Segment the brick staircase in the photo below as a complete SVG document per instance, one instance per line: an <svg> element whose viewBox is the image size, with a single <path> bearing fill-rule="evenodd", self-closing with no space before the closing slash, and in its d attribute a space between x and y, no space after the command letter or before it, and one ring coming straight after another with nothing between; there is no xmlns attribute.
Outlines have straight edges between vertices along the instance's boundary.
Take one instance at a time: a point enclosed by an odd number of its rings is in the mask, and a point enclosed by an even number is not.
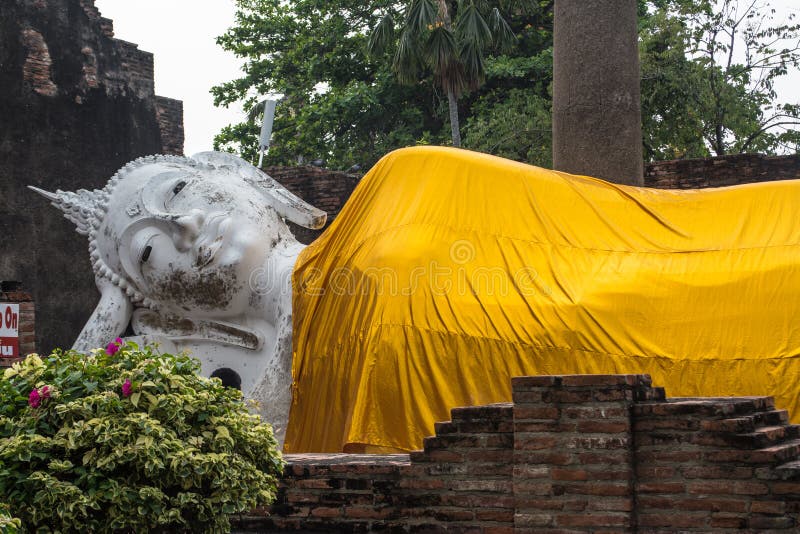
<svg viewBox="0 0 800 534"><path fill-rule="evenodd" d="M800 497L800 485L786 481L800 478L800 425L788 424L788 411L775 409L772 397L738 397L734 398L675 398L660 402L646 402L633 405L637 468L637 526L653 532L679 527L686 530L707 529L757 532L765 530L792 530L797 527L798 504L794 496ZM673 510L682 510L677 517Z"/></svg>

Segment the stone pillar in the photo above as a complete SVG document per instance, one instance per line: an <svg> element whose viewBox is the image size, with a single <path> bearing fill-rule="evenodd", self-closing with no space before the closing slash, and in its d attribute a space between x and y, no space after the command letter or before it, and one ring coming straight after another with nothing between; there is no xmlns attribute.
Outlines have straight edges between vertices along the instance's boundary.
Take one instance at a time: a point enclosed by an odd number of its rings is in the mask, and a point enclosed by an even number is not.
<svg viewBox="0 0 800 534"><path fill-rule="evenodd" d="M643 158L641 124L640 79L637 39L637 0L556 0L554 10L553 164L555 169L575 174L594 176L617 183L643 185Z"/></svg>

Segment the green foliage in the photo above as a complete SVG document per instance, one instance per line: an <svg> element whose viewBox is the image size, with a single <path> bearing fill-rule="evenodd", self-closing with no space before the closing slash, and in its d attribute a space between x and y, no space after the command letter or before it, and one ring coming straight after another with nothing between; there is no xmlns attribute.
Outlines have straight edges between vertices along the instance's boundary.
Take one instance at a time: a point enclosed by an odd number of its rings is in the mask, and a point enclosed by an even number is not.
<svg viewBox="0 0 800 534"><path fill-rule="evenodd" d="M11 516L9 506L3 503L0 503L0 532L7 534L16 534L21 531L22 524L20 520Z"/></svg>
<svg viewBox="0 0 800 534"><path fill-rule="evenodd" d="M290 165L322 158L331 169L346 169L357 163L366 169L387 152L397 147L422 143L441 143L447 136L441 133L443 121L440 116L441 99L430 80L409 87L401 85L391 72L391 66L372 61L366 54L367 35L379 19L379 12L392 4L386 0L366 3L354 0L339 0L328 2L301 0L287 4L279 0L237 0L236 24L217 41L221 46L246 59L243 77L212 88L216 104L227 106L241 101L247 113L267 94L284 94L277 107L270 153L265 158L265 165ZM215 138L215 148L239 153L252 161L257 151L259 126L244 123L227 127Z"/></svg>
<svg viewBox="0 0 800 534"><path fill-rule="evenodd" d="M282 462L270 427L248 412L238 391L223 387L218 379L200 378L198 362L184 355L161 354L129 343L112 356L101 349L89 355L57 351L43 359L34 354L7 370L0 384L0 493L27 530L72 532L145 531L228 532L230 516L273 501Z"/></svg>
<svg viewBox="0 0 800 534"><path fill-rule="evenodd" d="M519 161L535 162L539 166L550 167L552 163L552 138L551 101L528 90L520 89L513 89L508 92L497 91L487 94L473 105L474 116L465 127L465 144L476 150Z"/></svg>
<svg viewBox="0 0 800 534"><path fill-rule="evenodd" d="M648 159L666 159L748 152L775 153L778 149L796 151L800 137L796 128L800 123L797 105L778 103L774 82L792 69L800 69L800 25L793 23L793 14L788 21L777 21L769 1L724 0L692 2L685 0L653 0L641 19L641 36L643 123L645 152Z"/></svg>
<svg viewBox="0 0 800 534"><path fill-rule="evenodd" d="M309 0L287 3L276 0L237 0L237 23L218 42L247 60L244 77L213 88L217 104L227 105L242 101L247 112L268 93L286 94L278 106L273 143L265 163L290 165L319 158L330 168L345 169L358 162L364 170L392 149L421 143L448 144L452 138L448 114L463 121L463 146L545 166L550 165L549 140L552 70L553 1L452 0L416 0L409 2L334 0L325 3ZM797 127L800 107L776 102L775 83L791 69L798 69L798 25L774 20L768 1L720 0L639 0L644 147L647 160L699 157L722 153L796 151L800 138ZM215 146L255 159L259 126L245 123L228 127L217 137ZM475 81L465 86L454 110L441 83L441 73ZM441 4L453 17L450 33L445 32ZM459 32L475 37L470 40L461 40ZM513 47L500 51L513 40Z"/></svg>
<svg viewBox="0 0 800 534"><path fill-rule="evenodd" d="M401 84L392 67L398 43L388 38L379 58L366 53L373 28L380 27L393 36L403 19L402 7L385 0L364 3L353 0L333 0L325 3L308 0L286 3L275 0L237 0L237 23L217 42L246 60L242 78L216 86L212 91L217 105L235 105L240 101L247 112L267 94L285 94L277 107L272 144L264 165L291 165L321 157L329 168L346 169L358 162L365 170L392 149L417 144L447 144L450 138L447 95L440 91L431 72L426 71L410 85ZM509 2L503 5L508 25L515 36L515 47L504 56L506 62L522 59L509 73L494 69L495 57L490 54L485 58L486 82L481 89L465 93L460 100L459 108L468 130L472 114L471 107L483 94L527 86L545 94L552 74L535 66L540 55L549 56L552 22L548 2L541 2L542 8L531 8L529 0L516 6ZM228 126L215 138L215 148L239 153L252 161L256 159L259 127L251 122ZM493 28L492 9L500 5L490 4L488 23Z"/></svg>
<svg viewBox="0 0 800 534"><path fill-rule="evenodd" d="M497 6L491 7L487 1L461 0L454 2L446 0L410 0L406 7L398 31L394 29L393 20L398 18L398 12L389 11L374 28L367 44L370 53L379 56L393 50L393 69L400 81L412 85L431 73L437 83L447 94L453 146L461 146L460 126L457 98L466 88L477 89L485 82L485 55L491 51L497 52L506 51L515 43L516 36Z"/></svg>

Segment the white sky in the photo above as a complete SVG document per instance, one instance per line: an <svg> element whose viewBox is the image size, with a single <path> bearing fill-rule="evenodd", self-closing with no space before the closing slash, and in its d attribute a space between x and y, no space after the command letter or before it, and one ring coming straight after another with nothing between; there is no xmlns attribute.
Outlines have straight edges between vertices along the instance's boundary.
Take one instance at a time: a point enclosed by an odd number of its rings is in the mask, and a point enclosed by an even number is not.
<svg viewBox="0 0 800 534"><path fill-rule="evenodd" d="M155 57L155 88L158 95L182 100L184 104L185 153L189 155L212 148L213 137L224 126L241 120L242 115L239 109L215 108L209 91L212 86L239 77L241 61L215 44L215 39L234 23L234 0L94 0L102 15L114 20L115 37L138 44L140 49L153 53ZM793 72L777 85L782 102L796 102L800 100L800 72ZM791 12L800 13L800 0L771 0L779 20Z"/></svg>

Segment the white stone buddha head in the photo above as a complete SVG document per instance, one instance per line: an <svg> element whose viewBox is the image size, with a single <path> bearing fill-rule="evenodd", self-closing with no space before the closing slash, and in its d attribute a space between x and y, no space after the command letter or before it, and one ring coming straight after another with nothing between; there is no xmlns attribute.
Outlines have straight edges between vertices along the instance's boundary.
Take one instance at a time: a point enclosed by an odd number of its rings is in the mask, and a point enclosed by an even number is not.
<svg viewBox="0 0 800 534"><path fill-rule="evenodd" d="M196 324L179 324L188 318L213 325L244 313L254 298L250 278L281 240L293 239L282 218L309 228L321 228L327 215L295 196L266 174L238 157L226 153L204 152L189 158L170 156L153 156L137 159L119 170L102 190L50 193L33 187L76 224L78 232L88 236L91 261L101 295L101 302L74 345L80 350L101 346L124 331L136 307L173 318L175 329L197 329ZM234 343L244 346L257 345L258 340L239 340Z"/></svg>

